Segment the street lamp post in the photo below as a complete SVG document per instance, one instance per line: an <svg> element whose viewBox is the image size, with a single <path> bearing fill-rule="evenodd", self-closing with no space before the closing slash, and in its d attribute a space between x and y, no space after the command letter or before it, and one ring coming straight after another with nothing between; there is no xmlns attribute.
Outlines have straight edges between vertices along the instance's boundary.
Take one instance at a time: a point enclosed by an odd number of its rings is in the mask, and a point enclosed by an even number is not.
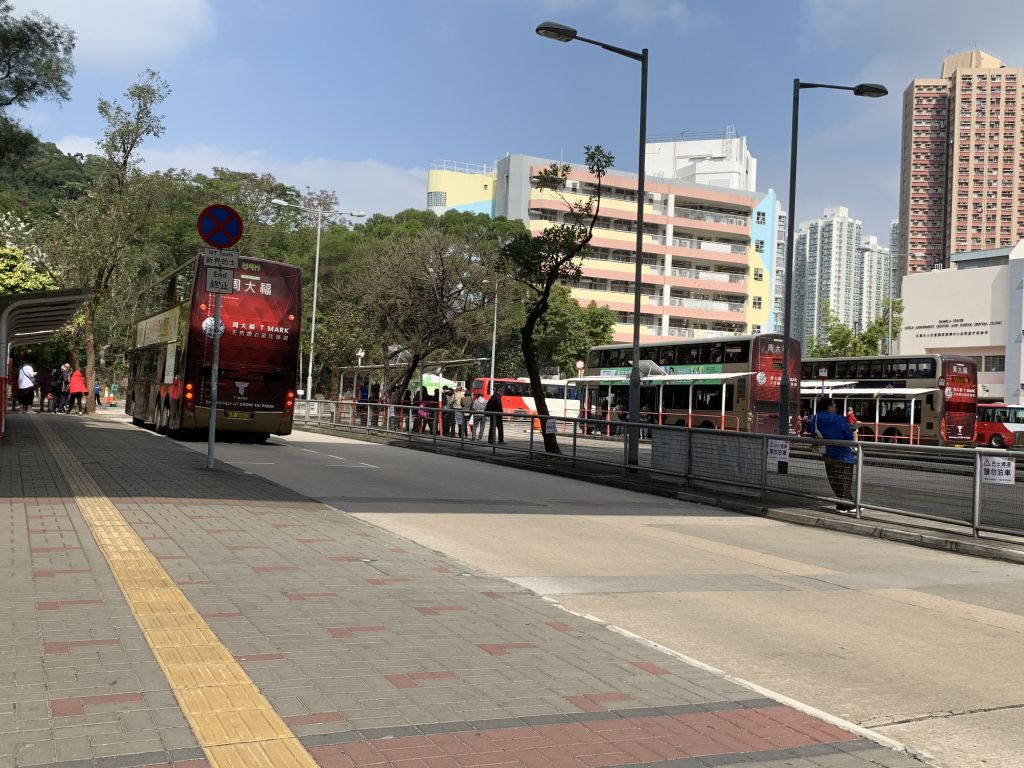
<svg viewBox="0 0 1024 768"><path fill-rule="evenodd" d="M784 316L782 374L780 385L779 416L778 432L783 435L789 434L790 410L790 390L791 386L789 370L790 354L790 340L792 333L792 322L794 239L797 161L799 105L800 91L804 89L819 88L850 91L857 96L876 98L887 95L888 91L883 85L864 83L854 86L848 86L801 82L798 78L793 80L793 94L789 194L789 205L787 227L785 278ZM780 462L780 473L784 463Z"/></svg>
<svg viewBox="0 0 1024 768"><path fill-rule="evenodd" d="M580 36L575 29L555 22L547 21L536 27L536 33L541 36L563 42L578 40L626 57L641 62L639 145L638 164L637 219L635 264L632 354L632 365L629 384L629 406L626 456L627 464L635 468L639 463L640 386L641 382L640 357L640 337L645 187L646 126L647 112L647 93L649 53L647 47L637 52Z"/></svg>
<svg viewBox="0 0 1024 768"><path fill-rule="evenodd" d="M311 318L311 326L309 348L309 357L306 386L306 398L307 404L313 397L312 387L316 318L318 294L318 282L321 230L322 219L324 215L339 215L357 217L362 217L367 215L360 211L347 212L330 210L325 210L321 208L310 208L275 198L271 200L272 204L282 207L296 208L309 213L315 213L317 218L316 229L316 240L314 270L313 299Z"/></svg>
<svg viewBox="0 0 1024 768"><path fill-rule="evenodd" d="M497 323L498 315L498 292L497 285L495 285L494 306L492 332L492 341L490 363L490 388L493 392L495 372L496 344Z"/></svg>

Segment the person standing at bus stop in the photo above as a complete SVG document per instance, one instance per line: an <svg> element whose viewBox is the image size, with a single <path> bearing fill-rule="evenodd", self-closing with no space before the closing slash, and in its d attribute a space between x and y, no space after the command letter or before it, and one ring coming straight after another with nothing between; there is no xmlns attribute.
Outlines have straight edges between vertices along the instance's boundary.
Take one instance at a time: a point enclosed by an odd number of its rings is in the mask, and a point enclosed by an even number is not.
<svg viewBox="0 0 1024 768"><path fill-rule="evenodd" d="M80 368L76 366L70 378L69 385L70 400L69 409L77 409L77 415L83 415L85 411L83 405L83 396L87 396L88 390L85 378Z"/></svg>
<svg viewBox="0 0 1024 768"><path fill-rule="evenodd" d="M854 509L852 490L853 469L856 461L852 448L847 445L830 445L825 448L824 463L829 483L836 497L840 499L835 508L840 511ZM845 418L836 413L836 402L827 396L819 399L815 416L811 419L811 432L814 436L828 440L853 440L853 433ZM850 502L842 501L849 498Z"/></svg>
<svg viewBox="0 0 1024 768"><path fill-rule="evenodd" d="M493 444L495 441L495 430L497 433L498 443L504 443L503 426L503 410L501 398L501 389L496 387L493 391L491 396L487 402L485 408L489 421L488 442Z"/></svg>

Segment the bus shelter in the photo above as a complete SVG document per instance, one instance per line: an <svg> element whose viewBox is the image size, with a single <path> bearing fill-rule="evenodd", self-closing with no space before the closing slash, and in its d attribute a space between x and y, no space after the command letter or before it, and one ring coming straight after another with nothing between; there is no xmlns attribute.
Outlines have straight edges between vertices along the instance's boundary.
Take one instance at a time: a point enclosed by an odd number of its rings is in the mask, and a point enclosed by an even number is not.
<svg viewBox="0 0 1024 768"><path fill-rule="evenodd" d="M687 426L692 426L693 410L693 384L720 384L722 388L720 423L721 428L725 429L726 405L726 386L737 378L754 375L754 371L727 373L656 374L641 377L641 386L656 386L658 390L658 424L663 424L664 408L664 386L669 385L689 385L688 402L686 417ZM595 385L600 393L601 386L607 386L608 402L612 400L612 386L617 385L628 384L630 379L628 375L605 376L595 375L570 378L566 382L580 384L589 390L591 384ZM589 414L589 397L585 397L586 410Z"/></svg>
<svg viewBox="0 0 1024 768"><path fill-rule="evenodd" d="M886 400L906 400L909 404L907 416L908 444L920 444L920 431L915 424L915 414L918 399L939 391L937 388L896 388L892 387L878 388L835 387L829 390L828 394L835 399L843 398L842 413L847 411L851 397L860 400L872 400L874 404L874 438L877 443L881 427L890 427L903 426L903 422L881 421L880 415L881 403ZM802 390L802 395L817 395L819 391L816 387L813 391ZM816 412L816 401L814 401L814 412ZM866 422L869 427L872 422Z"/></svg>
<svg viewBox="0 0 1024 768"><path fill-rule="evenodd" d="M0 296L0 348L3 352L6 363L0 371L0 438L2 438L8 405L7 396L10 390L11 362L11 349L16 346L23 346L43 342L50 338L69 322L92 292L91 287L51 291L31 292Z"/></svg>

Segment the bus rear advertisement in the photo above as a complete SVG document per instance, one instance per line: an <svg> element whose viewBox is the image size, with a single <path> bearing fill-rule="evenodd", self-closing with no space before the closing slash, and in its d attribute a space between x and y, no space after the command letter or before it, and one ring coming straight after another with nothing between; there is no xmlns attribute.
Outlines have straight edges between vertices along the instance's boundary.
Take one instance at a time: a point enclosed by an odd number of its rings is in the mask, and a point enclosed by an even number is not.
<svg viewBox="0 0 1024 768"><path fill-rule="evenodd" d="M256 259L240 259L233 292L221 297L221 319L225 329L220 342L217 397L219 431L242 433L257 439L291 432L297 374L301 310L301 274L296 266ZM161 433L202 429L208 427L211 402L213 340L203 333L203 322L213 316L215 295L205 292L202 266L193 261L171 276L167 285L158 287L165 297L187 299L138 323L131 362L126 410L136 424L151 424Z"/></svg>

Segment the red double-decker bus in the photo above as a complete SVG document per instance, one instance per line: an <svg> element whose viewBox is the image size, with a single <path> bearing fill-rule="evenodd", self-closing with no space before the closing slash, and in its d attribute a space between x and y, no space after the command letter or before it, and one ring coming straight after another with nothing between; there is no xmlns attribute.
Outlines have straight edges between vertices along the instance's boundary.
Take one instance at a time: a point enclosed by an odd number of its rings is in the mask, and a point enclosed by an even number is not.
<svg viewBox="0 0 1024 768"><path fill-rule="evenodd" d="M222 295L221 318L225 329L220 341L217 396L217 433L232 433L238 437L259 442L274 434L283 435L291 433L297 376L301 319L301 275L299 267L265 260L242 258L235 272L234 293ZM150 307L162 309L137 323L131 352L125 411L136 425L175 435L208 428L210 417L213 341L203 333L203 321L213 316L215 294L207 293L199 259L190 261L151 287L145 294Z"/></svg>

